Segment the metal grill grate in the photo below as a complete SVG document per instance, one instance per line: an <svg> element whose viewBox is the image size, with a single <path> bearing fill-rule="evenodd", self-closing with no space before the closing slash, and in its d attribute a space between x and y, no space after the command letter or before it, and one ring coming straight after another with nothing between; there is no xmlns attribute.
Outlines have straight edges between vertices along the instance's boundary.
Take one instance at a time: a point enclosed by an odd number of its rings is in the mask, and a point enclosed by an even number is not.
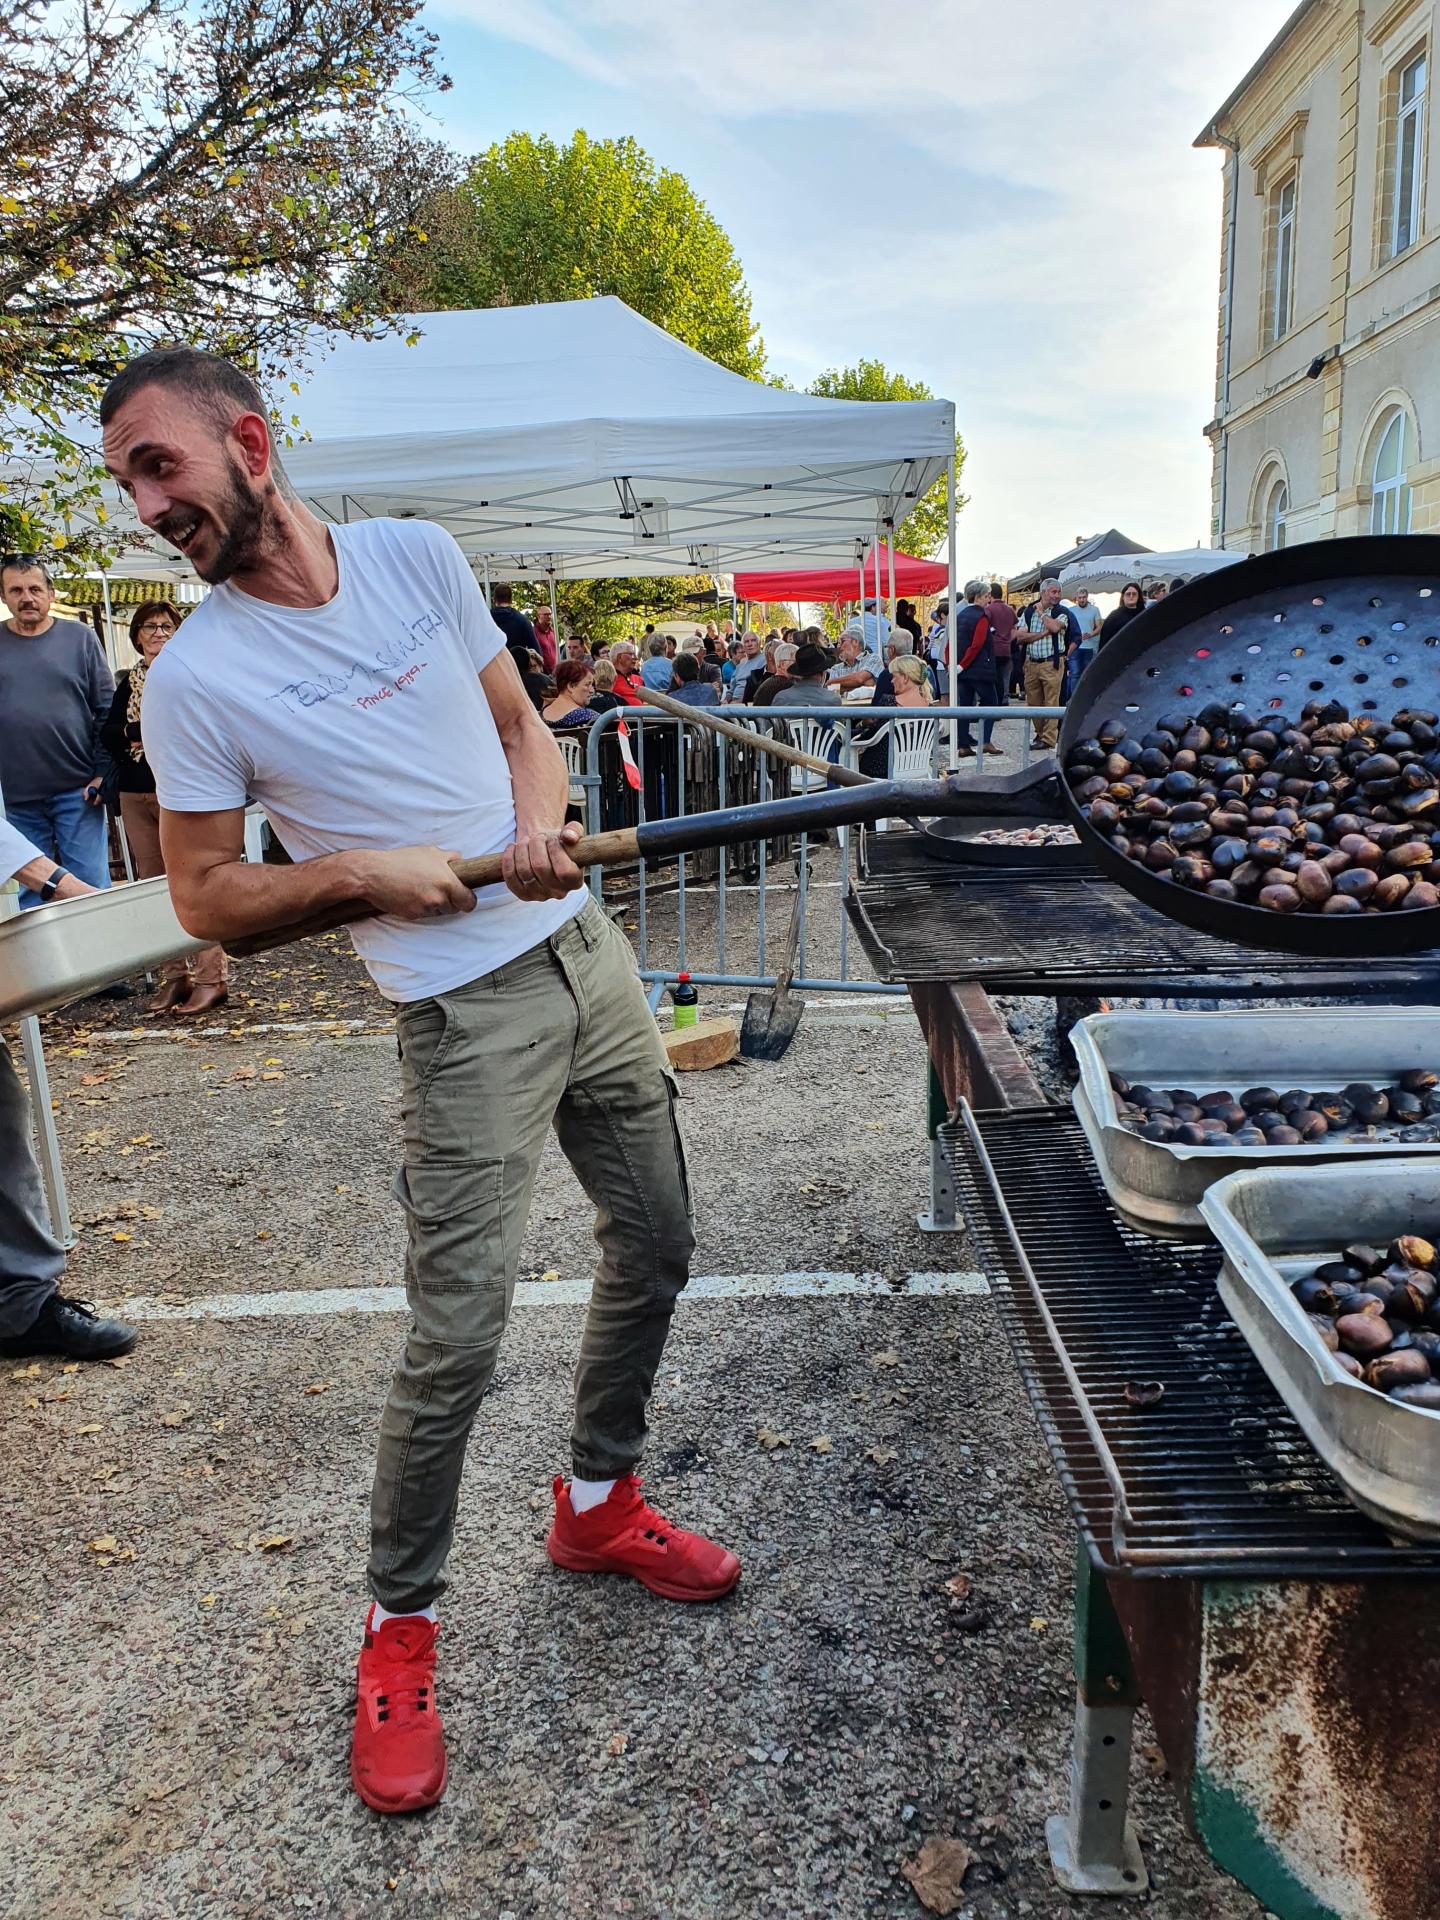
<svg viewBox="0 0 1440 1920"><path fill-rule="evenodd" d="M1347 1502L1293 1421L1219 1299L1214 1283L1220 1257L1213 1247L1177 1247L1146 1240L1118 1222L1097 1180L1078 1124L1067 1109L1049 1107L970 1114L941 1130L941 1147L954 1166L960 1201L1041 1428L1093 1559L1108 1569L1133 1575L1344 1578L1382 1574L1440 1574L1440 1548L1395 1543ZM1127 1382L1160 1381L1166 1392L1157 1406L1135 1409L1124 1398Z"/></svg>
<svg viewBox="0 0 1440 1920"><path fill-rule="evenodd" d="M1178 998L1327 996L1403 1001L1440 992L1440 954L1354 964L1246 949L1182 927L1144 904L1098 873L962 867L927 856L913 834L867 835L868 873L856 882L846 907L871 963L882 979L910 982L979 981L995 992L1047 995L1167 995Z"/></svg>

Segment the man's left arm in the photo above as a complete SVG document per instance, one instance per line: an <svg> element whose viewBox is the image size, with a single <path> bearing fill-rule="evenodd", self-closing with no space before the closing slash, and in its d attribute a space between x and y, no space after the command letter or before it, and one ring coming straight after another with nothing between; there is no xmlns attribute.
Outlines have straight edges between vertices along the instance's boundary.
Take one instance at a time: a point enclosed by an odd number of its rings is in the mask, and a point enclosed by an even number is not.
<svg viewBox="0 0 1440 1920"><path fill-rule="evenodd" d="M580 826L564 824L569 782L565 761L556 742L531 703L509 653L502 649L480 673L481 685L496 725L512 782L516 820L516 839L503 855L504 881L519 898L535 901L558 898L584 884L584 876L567 851L580 839Z"/></svg>

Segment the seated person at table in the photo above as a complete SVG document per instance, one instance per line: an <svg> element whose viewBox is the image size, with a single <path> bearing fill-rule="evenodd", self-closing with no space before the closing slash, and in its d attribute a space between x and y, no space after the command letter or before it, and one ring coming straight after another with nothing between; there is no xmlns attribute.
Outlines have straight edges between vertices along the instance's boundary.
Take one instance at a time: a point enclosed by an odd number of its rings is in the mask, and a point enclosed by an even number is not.
<svg viewBox="0 0 1440 1920"><path fill-rule="evenodd" d="M924 710L933 704L930 676L925 663L911 652L898 652L892 635L892 659L886 677L891 682L887 707L903 710ZM857 744L867 739L874 742L859 755L859 771L877 778L888 778L891 738L885 720L860 723L855 727L853 737ZM903 638L907 646L914 644L906 632Z"/></svg>
<svg viewBox="0 0 1440 1920"><path fill-rule="evenodd" d="M554 731L588 727L598 716L598 711L589 704L595 681L595 670L589 663L566 659L557 665L554 677L555 695L541 709L541 717Z"/></svg>
<svg viewBox="0 0 1440 1920"><path fill-rule="evenodd" d="M810 643L799 647L791 664L789 681L776 691L770 703L773 707L841 707L843 703L840 693L827 683L828 659L823 649Z"/></svg>
<svg viewBox="0 0 1440 1920"><path fill-rule="evenodd" d="M626 704L615 694L616 668L609 658L597 658L594 664L593 675L594 691L589 695L588 703L592 711L599 713L606 712Z"/></svg>
<svg viewBox="0 0 1440 1920"><path fill-rule="evenodd" d="M828 683L834 690L843 695L857 689L873 687L881 671L881 662L877 655L865 652L862 637L857 633L847 631L841 634L837 646L837 661L828 673Z"/></svg>
<svg viewBox="0 0 1440 1920"><path fill-rule="evenodd" d="M717 688L702 678L697 658L691 652L678 653L673 663L674 682L671 691L671 698L685 705L708 708L720 705ZM718 666L712 669L719 676Z"/></svg>
<svg viewBox="0 0 1440 1920"><path fill-rule="evenodd" d="M654 635L647 644L648 655L641 669L641 678L644 686L663 692L669 692L672 683L673 673L672 662L667 652L667 641L665 636Z"/></svg>

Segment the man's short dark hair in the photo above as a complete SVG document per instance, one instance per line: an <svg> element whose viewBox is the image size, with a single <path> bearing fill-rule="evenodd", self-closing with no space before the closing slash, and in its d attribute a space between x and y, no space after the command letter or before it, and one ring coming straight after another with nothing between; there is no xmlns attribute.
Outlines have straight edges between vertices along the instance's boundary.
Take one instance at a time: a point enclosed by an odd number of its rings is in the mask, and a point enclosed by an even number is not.
<svg viewBox="0 0 1440 1920"><path fill-rule="evenodd" d="M688 683L698 680L699 671L695 658L687 653L679 653L673 663L673 674L675 679L683 683Z"/></svg>
<svg viewBox="0 0 1440 1920"><path fill-rule="evenodd" d="M999 582L991 582L988 591L988 597L992 599L998 599L1002 598L1002 591Z"/></svg>
<svg viewBox="0 0 1440 1920"><path fill-rule="evenodd" d="M206 406L227 430L236 410L255 413L268 422L268 408L259 387L249 375L224 357L183 345L154 349L136 356L110 381L101 400L99 416L102 427L107 425L122 405L145 386L153 384L176 387Z"/></svg>
<svg viewBox="0 0 1440 1920"><path fill-rule="evenodd" d="M513 603L513 589L509 584L499 583L493 586L491 592L491 599L493 604L509 606Z"/></svg>
<svg viewBox="0 0 1440 1920"><path fill-rule="evenodd" d="M49 585L53 587L53 579L47 567L38 555L22 553L8 553L0 557L0 582L9 571L23 572L38 571Z"/></svg>

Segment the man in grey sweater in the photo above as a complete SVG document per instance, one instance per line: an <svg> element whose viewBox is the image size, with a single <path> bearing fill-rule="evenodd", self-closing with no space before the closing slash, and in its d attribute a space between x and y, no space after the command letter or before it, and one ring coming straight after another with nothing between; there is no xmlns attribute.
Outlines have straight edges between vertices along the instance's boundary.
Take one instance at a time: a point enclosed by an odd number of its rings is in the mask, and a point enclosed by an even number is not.
<svg viewBox="0 0 1440 1920"><path fill-rule="evenodd" d="M110 764L98 738L114 695L114 681L93 632L81 623L53 618L54 587L46 568L34 557L7 555L0 564L0 590L11 617L0 624L0 713L5 717L0 743L0 783L6 815L31 843L91 888L109 885L105 817L99 794L100 779ZM22 908L37 903L33 890L21 893Z"/></svg>

